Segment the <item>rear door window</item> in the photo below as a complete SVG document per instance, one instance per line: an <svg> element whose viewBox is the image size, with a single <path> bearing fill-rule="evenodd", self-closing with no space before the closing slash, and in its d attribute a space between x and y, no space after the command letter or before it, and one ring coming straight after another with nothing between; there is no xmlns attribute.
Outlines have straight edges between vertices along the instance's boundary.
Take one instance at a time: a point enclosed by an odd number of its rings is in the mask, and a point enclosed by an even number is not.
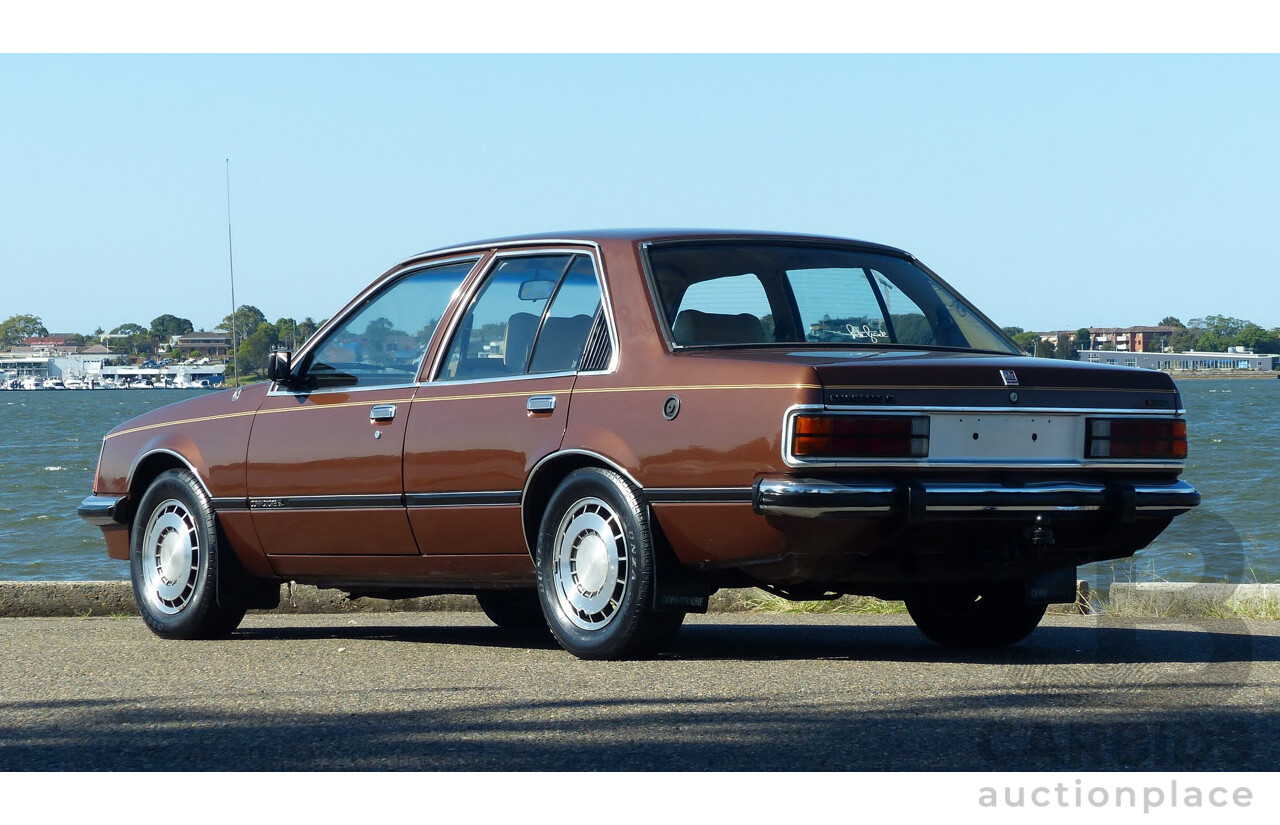
<svg viewBox="0 0 1280 825"><path fill-rule="evenodd" d="M580 365L586 341L601 310L602 294L591 258L585 255L558 254L507 257L498 261L456 330L438 380L471 380L576 371Z"/></svg>

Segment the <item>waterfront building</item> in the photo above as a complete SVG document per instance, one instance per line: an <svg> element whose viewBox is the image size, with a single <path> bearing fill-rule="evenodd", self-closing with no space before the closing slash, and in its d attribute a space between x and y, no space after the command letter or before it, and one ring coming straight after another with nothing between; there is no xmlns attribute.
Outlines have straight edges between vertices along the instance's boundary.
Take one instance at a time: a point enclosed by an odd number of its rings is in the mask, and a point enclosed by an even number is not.
<svg viewBox="0 0 1280 825"><path fill-rule="evenodd" d="M1257 354L1250 352L1223 352L1146 353L1091 349L1077 353L1080 361L1177 372L1186 371L1199 371L1258 372L1276 370L1280 359L1280 354Z"/></svg>
<svg viewBox="0 0 1280 825"><path fill-rule="evenodd" d="M51 359L47 354L38 355L31 352L11 351L9 352L0 352L0 373L6 382L20 382L29 378L41 382L50 376L49 366Z"/></svg>
<svg viewBox="0 0 1280 825"><path fill-rule="evenodd" d="M215 331L196 331L187 334L171 337L169 344L169 349L176 349L184 352L199 351L211 358L227 358L231 345L231 336L229 332Z"/></svg>
<svg viewBox="0 0 1280 825"><path fill-rule="evenodd" d="M1114 348L1115 351L1143 353L1150 352L1162 352L1168 345L1168 341L1180 328L1169 326L1133 326L1124 328L1089 328L1091 341L1090 349L1100 350ZM1067 338L1074 340L1076 333L1075 329L1062 331L1040 332L1034 333L1044 340L1050 342L1057 346L1060 340Z"/></svg>

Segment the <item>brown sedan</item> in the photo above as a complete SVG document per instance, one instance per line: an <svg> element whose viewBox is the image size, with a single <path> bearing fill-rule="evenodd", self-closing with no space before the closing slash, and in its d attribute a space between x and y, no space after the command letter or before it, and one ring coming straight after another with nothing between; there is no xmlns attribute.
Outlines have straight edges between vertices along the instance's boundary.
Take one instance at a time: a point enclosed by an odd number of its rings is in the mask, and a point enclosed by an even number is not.
<svg viewBox="0 0 1280 825"><path fill-rule="evenodd" d="M564 648L583 658L624 658L652 653L719 587L756 586L795 600L858 594L904 599L920 630L942 644L1003 646L1032 632L1049 603L1073 601L1077 565L1132 555L1200 499L1180 476L1188 444L1180 396L1172 380L1160 372L1028 358L988 319L911 255L890 247L836 238L740 232L616 231L500 239L421 254L391 268L294 353L274 353L267 382L192 399L134 418L106 434L94 486L79 514L103 529L110 557L130 560L136 600L149 627L165 638L201 638L229 634L250 607L274 607L282 580L293 580L383 598L446 592L474 593L490 618L505 628L546 624Z"/></svg>

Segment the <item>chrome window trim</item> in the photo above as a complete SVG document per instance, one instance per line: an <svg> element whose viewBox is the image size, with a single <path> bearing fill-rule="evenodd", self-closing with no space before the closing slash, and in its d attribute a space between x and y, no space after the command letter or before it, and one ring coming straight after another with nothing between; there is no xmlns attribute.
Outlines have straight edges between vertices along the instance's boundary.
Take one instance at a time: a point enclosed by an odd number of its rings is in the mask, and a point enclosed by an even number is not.
<svg viewBox="0 0 1280 825"><path fill-rule="evenodd" d="M847 414L873 413L880 416L908 416L936 412L1015 416L1030 414L1050 414L1084 418L1091 415L1159 419L1177 417L1168 411L1147 411L1100 409L931 407L924 406L904 407L871 406L859 407L831 407L813 404L796 404L784 410L781 451L784 464L791 468L823 469L880 468L1054 470L1077 469L1183 470L1185 462L1162 459L1140 460L1130 459L1104 460L1081 458L1051 462L1031 459L1020 462L1006 459L976 460L939 460L932 457L916 458L873 458L833 460L809 460L796 458L792 452L795 419L798 414L818 412L838 415Z"/></svg>
<svg viewBox="0 0 1280 825"><path fill-rule="evenodd" d="M736 242L766 244L786 244L848 249L855 251L903 259L915 267L959 301L1009 345L1011 352L1003 353L966 347L962 351L996 354L1009 357L1018 357L1022 350L1001 329L965 296L924 264L914 255L904 250L871 242L824 236L794 236L783 234L745 234L720 231L704 235L642 241L638 243L642 268L650 295L650 302L657 316L660 333L670 353L686 349L717 349L724 345L683 345L674 341L674 318L667 320L651 269L648 251L655 246L660 246L714 242ZM797 346L804 346L807 342L785 342ZM895 344L890 349L900 347Z"/></svg>
<svg viewBox="0 0 1280 825"><path fill-rule="evenodd" d="M439 381L414 385L418 389L424 389L440 387L457 387L469 385L480 385L507 382L526 381L536 379L561 378L571 378L579 373L569 371L564 372L525 374L515 375ZM562 392L567 394L572 387L567 387L563 390L547 390L543 393ZM419 396L419 400L434 400L435 396L431 395Z"/></svg>
<svg viewBox="0 0 1280 825"><path fill-rule="evenodd" d="M463 296L455 295L450 306L455 308L430 368L423 375L422 385L431 384L463 385L501 380L517 380L524 377L541 378L563 375L584 375L609 374L617 370L620 355L610 290L599 245L588 241L533 241L525 240L496 245L483 245L482 249L505 249L492 255L484 269L474 280L472 287ZM611 345L611 358L606 370L583 372L522 374L479 379L442 379L440 376L458 326L501 261L509 258L557 255L586 255L591 258L597 282L602 292L602 304ZM546 247L530 247L545 242Z"/></svg>
<svg viewBox="0 0 1280 825"><path fill-rule="evenodd" d="M356 386L350 387L316 389L308 391L291 391L281 389L274 382L267 393L267 397L305 397L310 396L343 393L347 394L364 393L381 390L415 390L419 385L415 383L377 385L365 387Z"/></svg>
<svg viewBox="0 0 1280 825"><path fill-rule="evenodd" d="M307 357L333 329L348 319L365 299L379 290L390 287L394 283L419 271L471 261L472 268L462 279L444 308L445 314L456 303L459 289L474 272L476 264L483 260L484 255L461 254L457 255L445 252L448 257L423 261L420 255L401 261L376 278L320 327L293 355L296 364ZM342 391L354 391L355 388L320 389L309 392L281 391L273 381L267 395L305 395L316 393ZM381 385L381 388L415 386L411 383L403 385ZM425 352L429 351L432 341L428 341ZM432 336L433 341L439 331L438 326ZM420 365L418 375L422 374Z"/></svg>

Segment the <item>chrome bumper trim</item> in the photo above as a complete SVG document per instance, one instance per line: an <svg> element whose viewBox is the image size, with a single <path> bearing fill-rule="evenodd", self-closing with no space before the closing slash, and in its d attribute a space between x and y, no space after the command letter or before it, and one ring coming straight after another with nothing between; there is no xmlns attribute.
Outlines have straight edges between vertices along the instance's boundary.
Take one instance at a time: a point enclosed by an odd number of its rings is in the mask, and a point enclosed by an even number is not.
<svg viewBox="0 0 1280 825"><path fill-rule="evenodd" d="M1142 514L1154 515L1187 511L1200 503L1200 494L1188 483L1126 485L1077 482L1045 482L1013 487L1003 485L947 482L844 482L818 479L764 478L757 481L753 491L753 509L762 514L806 518L887 517L896 511L908 514L995 513L1092 513L1112 509L1127 519Z"/></svg>

